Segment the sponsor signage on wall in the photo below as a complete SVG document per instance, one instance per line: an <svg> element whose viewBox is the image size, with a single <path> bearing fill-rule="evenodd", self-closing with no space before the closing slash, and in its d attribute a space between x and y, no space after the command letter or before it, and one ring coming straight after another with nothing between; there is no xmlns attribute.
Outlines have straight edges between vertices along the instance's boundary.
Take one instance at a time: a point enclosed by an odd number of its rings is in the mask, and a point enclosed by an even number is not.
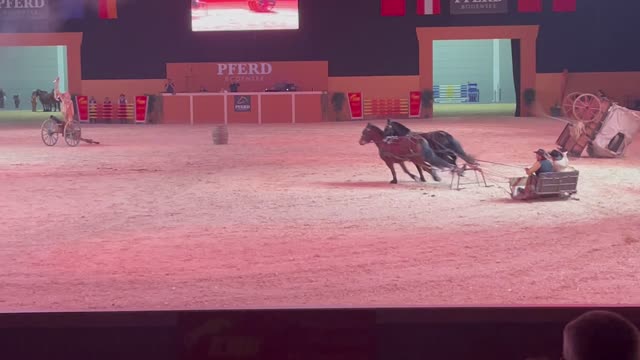
<svg viewBox="0 0 640 360"><path fill-rule="evenodd" d="M235 95L234 98L234 111L237 112L251 112L251 96L249 95Z"/></svg>
<svg viewBox="0 0 640 360"><path fill-rule="evenodd" d="M221 63L217 64L217 76L223 78L225 82L262 82L267 77L273 73L273 66L271 63Z"/></svg>
<svg viewBox="0 0 640 360"><path fill-rule="evenodd" d="M352 119L363 119L364 114L364 104L363 97L361 91L356 93L348 93L348 97L350 113Z"/></svg>
<svg viewBox="0 0 640 360"><path fill-rule="evenodd" d="M76 96L76 108L78 116L79 121L82 122L89 122L89 101L88 96Z"/></svg>
<svg viewBox="0 0 640 360"><path fill-rule="evenodd" d="M147 119L149 100L149 96L135 96L135 123L145 123Z"/></svg>
<svg viewBox="0 0 640 360"><path fill-rule="evenodd" d="M0 21L11 20L47 20L50 15L50 0L0 0Z"/></svg>
<svg viewBox="0 0 640 360"><path fill-rule="evenodd" d="M282 91L283 84L294 84L298 91L328 91L328 61L257 61L255 62L226 62L204 63L167 63L167 77L173 79L179 92L199 92L202 88L214 92L220 92L232 90L232 84L239 84L236 89L239 93L271 91Z"/></svg>
<svg viewBox="0 0 640 360"><path fill-rule="evenodd" d="M508 13L508 0L450 0L450 13L453 15L478 14L491 14Z"/></svg>
<svg viewBox="0 0 640 360"><path fill-rule="evenodd" d="M421 92L419 91L412 91L411 93L410 91L409 112L409 116L412 117L418 117L420 116L421 106L422 105Z"/></svg>

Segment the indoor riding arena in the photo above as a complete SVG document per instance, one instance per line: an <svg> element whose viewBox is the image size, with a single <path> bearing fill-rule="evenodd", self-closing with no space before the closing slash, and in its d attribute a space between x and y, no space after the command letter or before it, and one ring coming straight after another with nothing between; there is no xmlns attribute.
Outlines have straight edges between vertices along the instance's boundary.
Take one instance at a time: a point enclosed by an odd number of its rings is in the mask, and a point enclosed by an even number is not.
<svg viewBox="0 0 640 360"><path fill-rule="evenodd" d="M6 270L1 275L3 308L10 310L192 309L206 307L361 306L509 304L631 303L640 296L637 286L640 243L638 224L640 193L640 148L632 146L624 159L572 159L570 164L580 171L579 192L572 200L512 201L507 177L521 176L539 147L552 149L564 123L542 118L477 118L404 121L412 130L446 130L458 138L467 152L480 159L512 165L521 165L522 169L482 163L490 187L476 184L472 171L462 178L463 190L450 190L450 174L443 173L441 182L416 183L397 167L399 184L390 186L391 175L373 144L357 144L366 122L304 124L229 125L229 144L213 145L211 134L214 126L162 125L89 125L82 130L102 144L70 147L63 143L50 148L41 144L39 127L3 128L0 137L2 192L1 262Z"/></svg>
<svg viewBox="0 0 640 360"><path fill-rule="evenodd" d="M389 321L404 325L393 341L425 347L417 358L556 359L561 350L563 325L580 313L595 308L632 309L640 302L640 54L632 47L640 4L568 0L500 0L464 2L441 0L381 0L366 2L291 0L206 0L154 2L112 0L8 1L0 1L0 349L3 336L23 336L10 329L54 328L66 335L71 327L89 336L93 328L108 328L137 349L136 358L163 359L208 331L220 335L226 325L204 325L209 317L250 313L247 324L262 321L260 337L274 334L269 326L282 326L281 339L304 333L293 325L301 311L320 311L326 330L349 327L328 322L368 316L366 329L386 329ZM507 341L518 349L538 331L523 324L557 324L540 343L540 352L495 353L507 339L480 326L496 323L517 326L502 333L522 339ZM300 345L300 354L242 358L368 359L373 357L328 351L322 354ZM475 324L479 333L461 342L480 344L496 341L486 353L454 356L461 332ZM391 334L352 329L354 334L335 339L356 345L358 336L392 340ZM420 334L407 324L430 324L432 345L399 334ZM49 346L23 346L12 358L37 358ZM173 351L152 344L173 344L152 331L161 325L163 334L179 334ZM82 359L129 359L107 351L97 357L84 353ZM235 359L243 356L204 355L181 359ZM79 335L69 335L72 342L59 347L74 350ZM136 327L136 334L113 330L117 326ZM10 344L33 344L29 335ZM287 313L287 323L269 317ZM230 332L228 336L250 336L245 332ZM640 324L638 310L629 317ZM75 358L62 351L59 358Z"/></svg>

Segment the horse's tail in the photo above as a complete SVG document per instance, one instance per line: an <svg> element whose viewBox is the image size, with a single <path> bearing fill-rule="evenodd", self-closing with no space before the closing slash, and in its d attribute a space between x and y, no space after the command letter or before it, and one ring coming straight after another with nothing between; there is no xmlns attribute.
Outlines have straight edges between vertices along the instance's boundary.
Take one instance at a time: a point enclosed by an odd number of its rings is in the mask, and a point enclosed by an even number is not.
<svg viewBox="0 0 640 360"><path fill-rule="evenodd" d="M452 150L461 158L465 161L470 164L477 164L477 160L472 156L466 153L463 148L459 141L449 134L447 134L449 138L449 141L451 145L451 150Z"/></svg>
<svg viewBox="0 0 640 360"><path fill-rule="evenodd" d="M449 169L453 167L453 165L438 157L430 146L428 142L423 137L419 137L422 150L423 157L425 161L433 166L437 167L441 169Z"/></svg>

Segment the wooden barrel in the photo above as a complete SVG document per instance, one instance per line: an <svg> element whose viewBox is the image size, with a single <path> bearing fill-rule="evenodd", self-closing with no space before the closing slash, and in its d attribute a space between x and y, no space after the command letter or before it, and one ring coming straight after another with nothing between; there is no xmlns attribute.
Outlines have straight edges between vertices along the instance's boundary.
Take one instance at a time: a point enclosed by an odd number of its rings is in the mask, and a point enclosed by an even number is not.
<svg viewBox="0 0 640 360"><path fill-rule="evenodd" d="M226 125L222 125L214 128L212 132L212 136L213 142L215 145L219 145L228 144L228 129Z"/></svg>

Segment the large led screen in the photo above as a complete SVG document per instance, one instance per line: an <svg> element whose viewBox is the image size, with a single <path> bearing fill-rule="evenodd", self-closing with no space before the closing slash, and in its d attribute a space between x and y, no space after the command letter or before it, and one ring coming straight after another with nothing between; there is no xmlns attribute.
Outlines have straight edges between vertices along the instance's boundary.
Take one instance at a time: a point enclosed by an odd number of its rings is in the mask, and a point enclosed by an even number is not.
<svg viewBox="0 0 640 360"><path fill-rule="evenodd" d="M298 0L191 0L192 31L249 31L272 30L294 30L299 28Z"/></svg>

